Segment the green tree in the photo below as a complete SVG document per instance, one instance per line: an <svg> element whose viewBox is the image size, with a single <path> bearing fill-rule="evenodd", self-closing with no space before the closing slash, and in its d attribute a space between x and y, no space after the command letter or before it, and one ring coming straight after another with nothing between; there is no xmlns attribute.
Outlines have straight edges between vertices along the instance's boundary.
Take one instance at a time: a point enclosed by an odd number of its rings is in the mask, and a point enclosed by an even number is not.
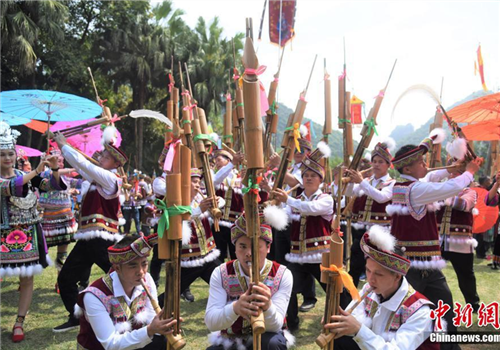
<svg viewBox="0 0 500 350"><path fill-rule="evenodd" d="M64 22L67 17L67 7L65 3L53 0L41 1L19 1L7 0L1 2L0 6L1 22L1 39L2 57L17 63L17 66L9 65L15 75L17 75L17 80L12 76L10 83L16 82L21 87L35 88L35 73L39 70L40 56L47 46L41 44L40 37L51 37L53 41L62 41L64 38Z"/></svg>
<svg viewBox="0 0 500 350"><path fill-rule="evenodd" d="M218 17L215 17L211 23L207 25L203 17L200 17L194 31L198 39L199 47L195 54L191 56L189 62L191 81L194 82L193 93L200 107L204 108L209 119L219 116L222 111L225 100L224 96L231 83L232 69L234 65L232 38L223 38L222 34L223 30L219 25ZM239 51L243 49L243 41L244 35L239 32L234 38L234 42L236 54L236 61L239 62Z"/></svg>

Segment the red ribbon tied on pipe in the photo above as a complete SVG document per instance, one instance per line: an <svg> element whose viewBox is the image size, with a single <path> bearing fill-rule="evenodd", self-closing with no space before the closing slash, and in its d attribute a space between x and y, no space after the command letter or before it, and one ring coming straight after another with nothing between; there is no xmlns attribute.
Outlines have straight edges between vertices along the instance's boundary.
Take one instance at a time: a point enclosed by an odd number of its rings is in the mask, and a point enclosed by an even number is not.
<svg viewBox="0 0 500 350"><path fill-rule="evenodd" d="M193 104L188 106L183 107L183 110L189 111L190 119L190 120L194 120L193 119L192 113L193 114L192 110L198 106L195 104Z"/></svg>
<svg viewBox="0 0 500 350"><path fill-rule="evenodd" d="M247 75L260 75L264 73L267 68L268 67L263 65L261 66L260 66L256 69L250 68L246 68L244 72Z"/></svg>
<svg viewBox="0 0 500 350"><path fill-rule="evenodd" d="M172 74L168 74L170 82L168 85L168 89L170 89L167 91L171 92L173 87L174 87L173 79Z"/></svg>

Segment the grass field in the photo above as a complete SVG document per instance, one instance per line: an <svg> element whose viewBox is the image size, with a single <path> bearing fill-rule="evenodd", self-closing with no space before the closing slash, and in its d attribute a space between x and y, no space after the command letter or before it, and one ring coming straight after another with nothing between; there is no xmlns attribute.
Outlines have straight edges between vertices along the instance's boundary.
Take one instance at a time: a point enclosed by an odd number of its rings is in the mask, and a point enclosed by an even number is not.
<svg viewBox="0 0 500 350"><path fill-rule="evenodd" d="M35 289L32 306L25 322L26 339L17 345L11 342L11 330L17 314L18 289L18 280L10 278L1 282L1 301L0 305L1 319L1 339L0 348L21 350L28 349L76 349L76 330L64 333L54 334L51 329L66 320L66 312L59 296L54 291L54 285L56 281L56 271L54 267L49 267L39 276L35 276ZM184 320L183 328L187 342L185 349L205 349L208 345L206 336L208 332L203 321L208 295L207 285L201 280L198 280L190 287L197 300L193 303L181 302L181 309ZM314 340L320 332L320 320L322 316L325 295L319 285L316 289L318 294L318 303L312 311L300 315L302 321L300 330L296 335L298 349L317 349ZM482 302L488 303L495 301L500 301L500 272L492 270L488 267L486 260L476 260L475 264L478 290ZM463 297L458 287L456 276L452 268L448 266L444 271L455 300L464 303ZM462 345L462 349L471 350L482 349L487 350L500 349L500 343L490 344ZM102 273L96 265L92 271L91 281L99 278ZM473 331L486 330L478 327L475 315L473 326L468 330ZM55 260L55 249L51 248L50 256ZM163 275L161 283L165 283ZM160 285L160 292L164 290Z"/></svg>

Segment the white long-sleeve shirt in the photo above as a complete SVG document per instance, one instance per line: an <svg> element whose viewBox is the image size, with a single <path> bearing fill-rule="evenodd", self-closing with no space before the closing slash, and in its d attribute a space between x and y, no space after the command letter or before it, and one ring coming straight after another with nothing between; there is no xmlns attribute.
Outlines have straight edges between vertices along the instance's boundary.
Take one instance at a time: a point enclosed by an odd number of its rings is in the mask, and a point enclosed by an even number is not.
<svg viewBox="0 0 500 350"><path fill-rule="evenodd" d="M396 293L388 300L381 303L377 294L373 293L369 296L379 305L375 313L370 327L364 324L365 314L365 301L363 301L353 310L352 314L362 325L360 329L353 339L362 350L413 350L419 347L426 339L432 330L432 320L430 316L430 307L427 305L422 306L416 311L408 319L397 331L393 339L388 342L382 337L390 317L399 307L408 291L409 285L405 277L403 279L402 284ZM369 285L365 284L361 294L364 292ZM355 303L354 299L348 307Z"/></svg>
<svg viewBox="0 0 500 350"><path fill-rule="evenodd" d="M225 179L228 178L229 183L237 173L233 172L234 166L235 165L231 162L230 162L216 172L218 173L212 174L213 184L214 182L214 188L217 188L221 184L222 184Z"/></svg>
<svg viewBox="0 0 500 350"><path fill-rule="evenodd" d="M111 171L100 167L93 164L78 152L68 145L64 145L61 150L63 156L68 162L83 178L91 183L95 182L99 184L107 195L111 195L116 194L118 187L118 177Z"/></svg>
<svg viewBox="0 0 500 350"><path fill-rule="evenodd" d="M210 331L216 331L229 328L239 317L234 311L233 306L234 301L228 301L228 296L222 284L221 265L213 271L210 281L209 295L205 317L205 323ZM267 332L277 332L282 329L283 323L287 310L293 284L293 278L290 271L286 269L282 277L278 291L271 297L271 307L263 313ZM241 272L246 281L247 285L251 284L248 276L241 269Z"/></svg>
<svg viewBox="0 0 500 350"><path fill-rule="evenodd" d="M373 174L370 178L366 178L358 184L355 184L352 188L352 192L355 194L359 194L360 191L362 191L369 197L373 198L376 202L381 203L386 203L392 199L392 192L395 181L391 181L389 185L386 186L379 190L375 187L380 183L384 183L391 179L388 173L387 175L380 177L382 178L376 179ZM346 192L346 196L350 197L352 193ZM348 191L350 188L348 186Z"/></svg>
<svg viewBox="0 0 500 350"><path fill-rule="evenodd" d="M97 339L106 350L123 350L143 348L153 340L148 336L146 325L139 329L126 332L121 334L117 332L113 323L104 305L96 296L91 293L85 293L83 301L85 306L85 311L87 319L91 326L95 334ZM143 292L143 286L138 286L134 288L131 298L127 296L116 272L112 272L110 275L113 281L113 289L115 297L123 296L128 306ZM153 297L157 300L157 290L154 282L148 272L146 275L146 283ZM147 324L151 323L155 315L155 312L148 298L144 312L149 316Z"/></svg>
<svg viewBox="0 0 500 350"><path fill-rule="evenodd" d="M299 197L303 197L305 200L294 198L289 195L286 204L292 208L298 210L302 214L308 216L321 216L327 220L332 220L333 214L333 206L334 202L332 197L329 195L325 195L318 199L312 200L323 193L319 188L314 194L309 197L303 191Z"/></svg>
<svg viewBox="0 0 500 350"><path fill-rule="evenodd" d="M467 171L461 175L453 179L448 180L444 182L432 182L435 181L439 181L450 174L445 170L430 173L421 181L419 181L413 177L408 175L401 175L402 178L415 182L409 194L410 198L409 199L412 206L417 213L421 213L427 204L430 204L456 195L473 181L473 174Z"/></svg>

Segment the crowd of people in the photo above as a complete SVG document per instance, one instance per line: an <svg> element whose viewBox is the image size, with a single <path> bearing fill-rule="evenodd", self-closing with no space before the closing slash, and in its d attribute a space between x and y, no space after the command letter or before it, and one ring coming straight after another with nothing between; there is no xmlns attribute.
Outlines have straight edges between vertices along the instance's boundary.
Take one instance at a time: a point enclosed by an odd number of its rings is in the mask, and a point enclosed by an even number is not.
<svg viewBox="0 0 500 350"><path fill-rule="evenodd" d="M458 344L430 343L429 333L439 330L430 314L439 302L454 306L453 297L442 270L449 260L455 271L465 300L477 312L480 306L474 271L474 256L485 259L487 249L496 235L489 233L473 234L472 230L477 194L471 187L482 163L480 159L455 163L455 168L428 172L424 157L432 147L433 137L425 138L419 145L404 145L393 155L388 143L377 143L369 156L370 171L338 169L333 183L326 183L322 159L330 156L329 146L321 141L316 148L305 138L299 138L292 165L286 174L284 188L273 188L273 172L266 172L259 184L259 201L263 206L271 196L276 202L275 210L260 213L259 265L261 277L259 283L251 283L249 265L252 260L252 244L248 236L244 202L244 155L217 148L211 154L215 198L207 197L204 172L196 167L191 169L191 216L182 238L180 287L182 298L188 302L196 300L189 287L199 277L208 284L209 294L204 320L211 349L252 349L251 317L263 312L266 331L261 337L262 349L286 349L292 347L301 330L301 313L316 307L316 282L326 291L322 278L322 254L330 251L333 220L340 208L348 208L353 222L349 231L343 222L342 231L352 233L352 244L344 249L350 250L349 273L364 299L355 301L345 289L340 295L340 312L322 321L326 332L335 332L335 347L341 349L459 349ZM123 177L118 170L128 162L127 156L111 142L104 142L103 150L90 159L68 144L62 133L55 133L53 146L42 156L38 165L33 169L28 158L16 150L17 131L0 121L1 278L20 278L18 313L12 331L12 342L22 342L25 337L23 325L33 298L33 279L51 264L47 249L57 247L55 266L58 272L56 288L69 315L52 331L61 333L78 327L77 349L163 349L179 320L163 317L156 304L162 305L164 297L158 293L162 262L158 253L158 221L162 213L154 201L164 198L168 191L165 178L168 172L154 178L138 172ZM479 185L489 191L484 204L498 207L500 172L493 180L479 178ZM500 242L497 237L493 249L492 270L500 267ZM215 231L211 214L214 204L222 211L219 231ZM94 263L102 270L103 277L95 281L88 281ZM342 204L337 202L339 183L349 181ZM457 332L449 312L444 317L446 332ZM280 163L280 156L275 153L269 159L268 168L274 170ZM391 178L388 171L393 166L399 178Z"/></svg>

